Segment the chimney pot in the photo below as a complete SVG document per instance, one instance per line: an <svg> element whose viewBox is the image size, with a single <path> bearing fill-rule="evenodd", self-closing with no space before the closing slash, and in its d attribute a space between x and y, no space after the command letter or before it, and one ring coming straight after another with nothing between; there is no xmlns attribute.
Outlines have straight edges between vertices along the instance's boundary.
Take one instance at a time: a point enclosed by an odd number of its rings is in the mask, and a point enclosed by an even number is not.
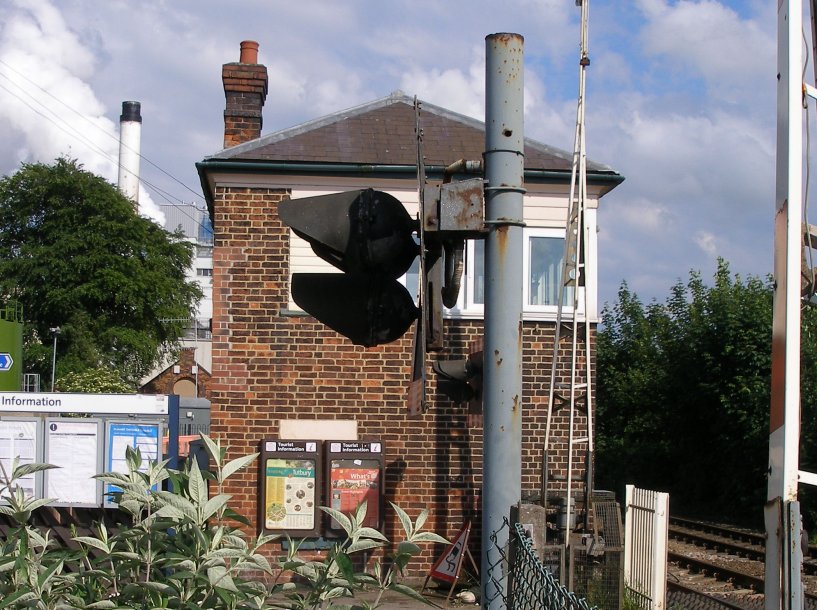
<svg viewBox="0 0 817 610"><path fill-rule="evenodd" d="M258 55L259 43L255 41L245 40L240 43L240 64L258 64Z"/></svg>
<svg viewBox="0 0 817 610"><path fill-rule="evenodd" d="M222 65L222 79L226 100L224 115L224 148L228 148L260 137L262 125L262 111L268 90L268 76L266 67L257 63L258 43L254 41L242 41L240 63L230 63Z"/></svg>

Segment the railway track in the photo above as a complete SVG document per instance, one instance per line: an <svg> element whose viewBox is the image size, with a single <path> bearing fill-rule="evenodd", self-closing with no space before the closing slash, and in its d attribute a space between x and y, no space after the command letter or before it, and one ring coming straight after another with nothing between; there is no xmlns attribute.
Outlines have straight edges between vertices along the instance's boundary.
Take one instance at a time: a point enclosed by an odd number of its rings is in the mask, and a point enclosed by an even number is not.
<svg viewBox="0 0 817 610"><path fill-rule="evenodd" d="M763 600L759 598L745 599L738 602L723 598L704 594L692 587L673 582L668 582L667 603L667 608L680 608L687 610L764 610Z"/></svg>
<svg viewBox="0 0 817 610"><path fill-rule="evenodd" d="M716 551L765 563L765 534L745 529L681 518L670 517L669 537ZM817 575L817 545L809 545L803 560L803 573L809 575Z"/></svg>
<svg viewBox="0 0 817 610"><path fill-rule="evenodd" d="M673 548L668 554L668 562L675 565L677 570L685 570L691 578L699 579L693 587L708 588L703 582L707 580L724 582L744 591L748 599L754 593L762 593L764 586L763 574L765 567L765 535L754 531L680 518L670 517L669 537L674 541ZM804 586L805 606L810 610L817 610L817 559L817 547L813 547L804 559ZM668 585L677 587L679 583L668 581ZM746 607L750 607L757 603L756 599Z"/></svg>

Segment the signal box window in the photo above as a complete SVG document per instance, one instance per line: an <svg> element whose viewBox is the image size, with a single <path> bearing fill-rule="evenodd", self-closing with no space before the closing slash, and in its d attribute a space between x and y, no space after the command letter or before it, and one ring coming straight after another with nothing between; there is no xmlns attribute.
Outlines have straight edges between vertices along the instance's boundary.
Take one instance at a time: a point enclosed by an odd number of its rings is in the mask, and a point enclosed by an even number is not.
<svg viewBox="0 0 817 610"><path fill-rule="evenodd" d="M556 314L564 248L564 231L560 229L532 228L525 228L523 232L524 245L523 280L523 306L525 314L545 314L549 316ZM485 252L485 240L472 240L467 243L465 272L457 306L449 310L450 316L467 318L481 318L484 312L485 292L484 260ZM569 306L573 303L572 287L564 287L564 305Z"/></svg>

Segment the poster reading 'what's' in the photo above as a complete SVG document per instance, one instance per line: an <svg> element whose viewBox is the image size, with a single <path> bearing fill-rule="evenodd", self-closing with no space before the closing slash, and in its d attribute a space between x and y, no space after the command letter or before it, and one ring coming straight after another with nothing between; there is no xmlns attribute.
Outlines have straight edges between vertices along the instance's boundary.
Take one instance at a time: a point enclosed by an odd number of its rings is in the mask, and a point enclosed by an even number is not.
<svg viewBox="0 0 817 610"><path fill-rule="evenodd" d="M367 501L367 510L364 525L368 527L378 527L380 519L380 478L381 466L379 460L369 459L332 459L330 472L331 490L330 507L346 514L353 513L363 501Z"/></svg>

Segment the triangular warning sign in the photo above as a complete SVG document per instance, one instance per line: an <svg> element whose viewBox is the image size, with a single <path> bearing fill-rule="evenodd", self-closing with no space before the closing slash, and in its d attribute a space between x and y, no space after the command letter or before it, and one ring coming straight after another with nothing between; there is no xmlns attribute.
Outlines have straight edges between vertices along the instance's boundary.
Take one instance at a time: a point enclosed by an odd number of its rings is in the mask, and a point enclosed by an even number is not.
<svg viewBox="0 0 817 610"><path fill-rule="evenodd" d="M470 531L470 522L467 522L463 527L457 537L445 550L441 556L432 567L429 573L429 577L450 583L454 583L458 578L463 559L467 551L467 543Z"/></svg>

